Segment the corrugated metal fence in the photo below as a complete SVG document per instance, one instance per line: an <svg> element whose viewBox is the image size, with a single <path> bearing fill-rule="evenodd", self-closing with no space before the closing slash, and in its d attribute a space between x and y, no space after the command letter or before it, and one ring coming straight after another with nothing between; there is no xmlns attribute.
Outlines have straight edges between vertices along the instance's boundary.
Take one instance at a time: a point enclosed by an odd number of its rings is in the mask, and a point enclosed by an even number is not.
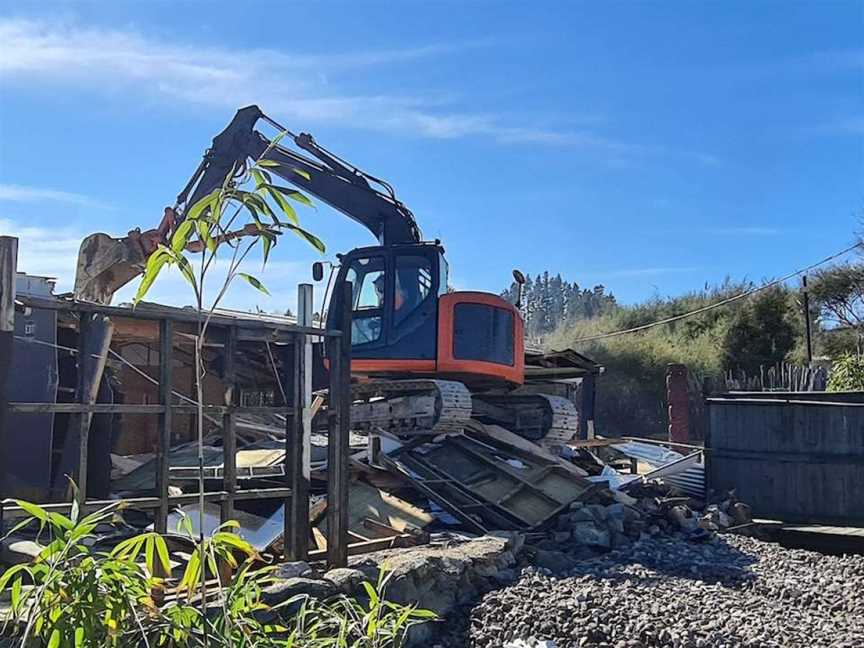
<svg viewBox="0 0 864 648"><path fill-rule="evenodd" d="M864 393L764 392L739 392L708 399L709 411L706 470L708 488L716 493L734 488L739 498L752 506L757 517L788 521L815 522L851 525L864 525Z"/></svg>

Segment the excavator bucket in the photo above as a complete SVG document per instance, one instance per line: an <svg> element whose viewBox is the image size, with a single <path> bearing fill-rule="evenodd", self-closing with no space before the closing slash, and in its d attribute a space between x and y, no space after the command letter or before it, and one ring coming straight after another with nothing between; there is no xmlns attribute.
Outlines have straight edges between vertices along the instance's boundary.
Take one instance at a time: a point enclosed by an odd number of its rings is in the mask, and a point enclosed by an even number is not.
<svg viewBox="0 0 864 648"><path fill-rule="evenodd" d="M82 242L78 256L74 288L75 299L110 305L114 293L142 273L147 260L147 256L141 244L140 236L131 235L121 238L113 238L103 233L96 233L85 238Z"/></svg>

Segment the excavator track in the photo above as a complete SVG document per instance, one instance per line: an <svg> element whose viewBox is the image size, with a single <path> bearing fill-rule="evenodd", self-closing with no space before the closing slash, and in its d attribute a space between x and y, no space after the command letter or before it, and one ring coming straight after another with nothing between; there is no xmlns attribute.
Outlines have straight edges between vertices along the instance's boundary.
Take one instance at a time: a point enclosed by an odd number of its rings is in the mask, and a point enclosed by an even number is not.
<svg viewBox="0 0 864 648"><path fill-rule="evenodd" d="M560 446L566 444L578 433L579 421L579 414L573 403L563 397L544 394L476 394L472 396L474 418L484 423L499 425L520 436L544 446Z"/></svg>
<svg viewBox="0 0 864 648"><path fill-rule="evenodd" d="M353 402L351 413L352 429L373 432L386 432L396 436L434 435L460 432L471 417L472 409L471 393L464 384L454 381L427 379L412 380L378 380L352 385Z"/></svg>
<svg viewBox="0 0 864 648"><path fill-rule="evenodd" d="M378 380L352 385L352 426L356 431L386 432L395 436L437 435L460 432L472 417L485 423L498 424L518 435L544 446L560 446L572 439L578 431L579 415L573 404L563 397L543 394L472 394L462 382L432 379Z"/></svg>

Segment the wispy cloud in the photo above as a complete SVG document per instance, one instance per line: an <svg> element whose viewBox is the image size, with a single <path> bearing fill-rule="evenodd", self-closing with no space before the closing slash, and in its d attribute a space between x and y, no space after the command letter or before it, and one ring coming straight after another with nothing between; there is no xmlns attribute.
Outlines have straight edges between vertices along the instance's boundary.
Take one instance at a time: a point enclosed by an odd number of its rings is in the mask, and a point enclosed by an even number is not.
<svg viewBox="0 0 864 648"><path fill-rule="evenodd" d="M339 93L339 82L357 78L357 68L400 64L445 56L465 56L468 51L493 45L491 39L452 43L433 43L409 48L318 55L296 54L280 50L232 49L155 40L137 32L83 27L75 24L15 19L0 20L0 77L17 84L44 83L65 84L102 93L148 93L149 97L172 103L213 106L229 109L253 103L289 122L330 123L438 139L480 137L506 144L524 144L567 147L600 153L612 158L677 155L710 165L716 161L711 155L645 146L588 130L556 129L536 122L516 125L501 115L455 109L452 102L433 91L416 95Z"/></svg>
<svg viewBox="0 0 864 648"><path fill-rule="evenodd" d="M84 207L109 208L108 203L81 194L53 189L12 184L0 184L0 201L22 203L49 202L62 203Z"/></svg>
<svg viewBox="0 0 864 648"><path fill-rule="evenodd" d="M78 252L83 238L90 233L64 227L52 228L28 225L12 219L0 219L0 234L19 238L17 270L33 275L57 278L56 292L70 292L73 288ZM309 263L271 259L263 271L251 258L245 269L260 279L272 294L268 297L241 282L230 287L222 306L252 311L257 307L270 312L283 312L287 308L295 309L297 284L309 280ZM151 301L184 307L193 301L190 289L178 272L169 270L160 275L147 297ZM209 298L213 298L227 269L227 261L218 260L213 266L210 282ZM137 281L134 280L115 295L114 303L130 302L137 288Z"/></svg>
<svg viewBox="0 0 864 648"><path fill-rule="evenodd" d="M83 234L70 228L49 228L26 225L9 219L0 219L0 234L19 238L17 267L19 271L34 275L53 277L58 278L58 291L71 290L78 251Z"/></svg>

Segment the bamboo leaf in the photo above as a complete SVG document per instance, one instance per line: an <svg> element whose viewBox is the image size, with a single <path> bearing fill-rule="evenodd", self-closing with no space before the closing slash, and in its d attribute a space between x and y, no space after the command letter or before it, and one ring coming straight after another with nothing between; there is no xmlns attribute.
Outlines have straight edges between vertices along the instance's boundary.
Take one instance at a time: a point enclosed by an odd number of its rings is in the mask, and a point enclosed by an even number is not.
<svg viewBox="0 0 864 648"><path fill-rule="evenodd" d="M133 301L133 305L137 305L146 295L152 285L158 276L161 270L170 259L166 252L166 248L160 246L150 257L145 267L145 271Z"/></svg>
<svg viewBox="0 0 864 648"><path fill-rule="evenodd" d="M314 203L306 195L301 192L276 185L272 188L291 199L310 207L314 207Z"/></svg>
<svg viewBox="0 0 864 648"><path fill-rule="evenodd" d="M196 227L200 240L211 253L215 251L217 246L215 239L210 235L208 222L199 219L196 223Z"/></svg>
<svg viewBox="0 0 864 648"><path fill-rule="evenodd" d="M258 290L264 294L270 296L269 292L260 280L246 273L238 272L237 274L244 279L251 285Z"/></svg>
<svg viewBox="0 0 864 648"><path fill-rule="evenodd" d="M204 210L211 206L221 193L221 188L216 188L209 194L203 197L185 212L185 220L196 220L201 216Z"/></svg>
<svg viewBox="0 0 864 648"><path fill-rule="evenodd" d="M277 204L282 212L287 216L292 223L299 226L299 220L293 207L288 202L279 190L281 188L274 186L268 186L267 191Z"/></svg>
<svg viewBox="0 0 864 648"><path fill-rule="evenodd" d="M49 639L48 643L47 648L58 648L60 645L61 637L60 630L55 628L52 632Z"/></svg>
<svg viewBox="0 0 864 648"><path fill-rule="evenodd" d="M195 224L195 220L184 220L177 228L172 236L171 245L172 250L176 253L181 253L186 247L188 243Z"/></svg>
<svg viewBox="0 0 864 648"><path fill-rule="evenodd" d="M324 254L326 250L325 244L317 237L306 230L298 226L294 226L293 224L285 223L279 223L284 227L291 230L296 234L308 242L320 252Z"/></svg>
<svg viewBox="0 0 864 648"><path fill-rule="evenodd" d="M40 529L48 522L48 515L45 509L35 504L21 500L16 500L16 504L34 518L39 520L41 522Z"/></svg>
<svg viewBox="0 0 864 648"><path fill-rule="evenodd" d="M276 168L281 166L280 163L273 160L266 159L262 159L257 162L257 166L261 167L272 168Z"/></svg>
<svg viewBox="0 0 864 648"><path fill-rule="evenodd" d="M156 535L154 541L160 563L163 569L163 573L167 575L171 573L169 554L165 540L162 536Z"/></svg>
<svg viewBox="0 0 864 648"><path fill-rule="evenodd" d="M268 260L270 251L273 244L275 240L275 238L272 239L262 231L262 242L263 252L262 271Z"/></svg>
<svg viewBox="0 0 864 648"><path fill-rule="evenodd" d="M301 169L293 168L292 171L298 175L299 175L308 181L311 181L311 175L307 172L306 171Z"/></svg>

